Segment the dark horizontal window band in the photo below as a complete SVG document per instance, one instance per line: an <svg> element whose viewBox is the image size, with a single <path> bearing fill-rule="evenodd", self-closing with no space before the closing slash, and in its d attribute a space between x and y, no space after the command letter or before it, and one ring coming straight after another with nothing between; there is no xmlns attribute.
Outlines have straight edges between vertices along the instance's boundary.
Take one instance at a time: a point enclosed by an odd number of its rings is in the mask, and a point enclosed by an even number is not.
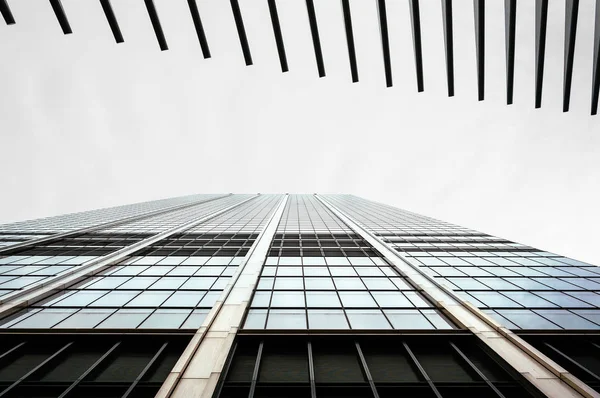
<svg viewBox="0 0 600 398"><path fill-rule="evenodd" d="M524 339L550 358L566 369L596 391L600 393L600 334L575 334L563 333L561 334L520 334Z"/></svg>
<svg viewBox="0 0 600 398"><path fill-rule="evenodd" d="M401 336L381 335L375 336L355 335L317 336L257 334L239 336L230 356L214 397L262 397L266 396L313 397L376 397L408 396L431 397L499 397L498 391L506 397L536 397L541 396L532 386L501 359L488 352L473 336L466 336L445 334Z"/></svg>
<svg viewBox="0 0 600 398"><path fill-rule="evenodd" d="M97 397L122 397L129 388L133 397L153 397L156 393L183 351L192 336L175 334L163 335L138 334L134 335L100 334L62 334L19 334L1 335L0 348L0 393L12 397L38 396L43 391L43 397Z"/></svg>

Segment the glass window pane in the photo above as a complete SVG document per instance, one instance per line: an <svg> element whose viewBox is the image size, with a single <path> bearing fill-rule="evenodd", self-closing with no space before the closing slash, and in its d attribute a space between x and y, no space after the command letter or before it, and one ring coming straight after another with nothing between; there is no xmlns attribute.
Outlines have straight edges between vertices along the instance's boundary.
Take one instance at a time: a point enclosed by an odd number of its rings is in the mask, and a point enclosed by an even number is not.
<svg viewBox="0 0 600 398"><path fill-rule="evenodd" d="M308 320L310 329L325 329L329 330L334 329L349 329L349 326L343 311L341 310L308 310Z"/></svg>
<svg viewBox="0 0 600 398"><path fill-rule="evenodd" d="M366 290L366 288L360 279L361 278L349 278L335 277L334 280L336 286L338 290Z"/></svg>
<svg viewBox="0 0 600 398"><path fill-rule="evenodd" d="M339 292L340 298L344 306L344 307L371 308L377 307L377 304L368 292Z"/></svg>
<svg viewBox="0 0 600 398"><path fill-rule="evenodd" d="M593 323L577 315L566 310L536 310L537 313L543 316L553 322L566 329L600 329L600 326Z"/></svg>
<svg viewBox="0 0 600 398"><path fill-rule="evenodd" d="M325 267L304 267L304 276L310 277L311 276L329 276L329 270Z"/></svg>
<svg viewBox="0 0 600 398"><path fill-rule="evenodd" d="M250 309L248 313L244 326L245 329L264 329L267 316L267 310L260 310Z"/></svg>
<svg viewBox="0 0 600 398"><path fill-rule="evenodd" d="M200 268L199 267L187 266L178 266L173 269L168 275L171 276L191 276L195 274Z"/></svg>
<svg viewBox="0 0 600 398"><path fill-rule="evenodd" d="M215 277L192 277L180 287L182 289L201 290L208 290L213 285L217 278Z"/></svg>
<svg viewBox="0 0 600 398"><path fill-rule="evenodd" d="M393 310L384 310L384 312L392 324L395 329L434 329L433 325L426 319L426 317L417 310L409 310L411 309L403 310Z"/></svg>
<svg viewBox="0 0 600 398"><path fill-rule="evenodd" d="M61 300L56 303L52 304L53 307L81 307L86 306L107 293L109 291L92 291L94 290L87 291L78 291L71 295Z"/></svg>
<svg viewBox="0 0 600 398"><path fill-rule="evenodd" d="M329 270L332 276L357 276L357 274L353 267L329 267Z"/></svg>
<svg viewBox="0 0 600 398"><path fill-rule="evenodd" d="M198 270L195 274L195 276L220 276L222 273L227 267L221 266L205 266L198 269Z"/></svg>
<svg viewBox="0 0 600 398"><path fill-rule="evenodd" d="M119 289L145 289L155 282L160 278L157 277L135 277L137 278L132 278L119 287Z"/></svg>
<svg viewBox="0 0 600 398"><path fill-rule="evenodd" d="M34 314L19 322L12 325L11 328L50 328L56 324L63 320L77 311L77 309L67 309L69 308L59 309L48 308L35 313Z"/></svg>
<svg viewBox="0 0 600 398"><path fill-rule="evenodd" d="M431 309L425 309L421 311L429 321L433 324L436 329L455 329L446 319L446 318L441 315L439 311Z"/></svg>
<svg viewBox="0 0 600 398"><path fill-rule="evenodd" d="M356 272L358 272L358 275L363 276L384 276L380 269L377 267L355 267Z"/></svg>
<svg viewBox="0 0 600 398"><path fill-rule="evenodd" d="M83 309L71 316L55 326L53 328L93 328L105 319L115 311L114 309Z"/></svg>
<svg viewBox="0 0 600 398"><path fill-rule="evenodd" d="M504 295L528 308L555 308L556 305L532 293L522 291L524 292L503 292Z"/></svg>
<svg viewBox="0 0 600 398"><path fill-rule="evenodd" d="M96 280L91 284L85 286L93 289L113 289L117 287L125 282L131 278L129 277L103 277L105 278L100 278Z"/></svg>
<svg viewBox="0 0 600 398"><path fill-rule="evenodd" d="M173 295L166 300L160 307L195 307L204 295L207 292L203 291L193 291L195 292L187 291L176 291Z"/></svg>
<svg viewBox="0 0 600 398"><path fill-rule="evenodd" d="M325 257L325 259L328 265L350 265L349 261L344 257Z"/></svg>
<svg viewBox="0 0 600 398"><path fill-rule="evenodd" d="M319 278L313 277L306 277L305 280L305 285L307 290L334 290L334 287L332 279L323 277Z"/></svg>
<svg viewBox="0 0 600 398"><path fill-rule="evenodd" d="M385 308L413 307L415 306L400 292L373 292L372 294L375 299L380 307Z"/></svg>
<svg viewBox="0 0 600 398"><path fill-rule="evenodd" d="M420 308L427 307L431 307L432 305L426 300L422 297L420 293L416 292L403 292L408 299L412 302L415 307Z"/></svg>
<svg viewBox="0 0 600 398"><path fill-rule="evenodd" d="M139 326L139 328L156 329L178 329L186 319L191 312L190 310L180 310L158 309Z"/></svg>
<svg viewBox="0 0 600 398"><path fill-rule="evenodd" d="M209 257L203 257L197 256L199 257L190 257L184 260L181 264L181 265L188 266L198 266L203 265L208 261Z"/></svg>
<svg viewBox="0 0 600 398"><path fill-rule="evenodd" d="M414 288L408 284L404 278L397 277L393 277L389 279L395 284L398 289L403 290L414 290Z"/></svg>
<svg viewBox="0 0 600 398"><path fill-rule="evenodd" d="M498 292L470 292L469 294L475 298L489 307L496 307L515 308L522 307L521 305L515 302L504 296Z"/></svg>
<svg viewBox="0 0 600 398"><path fill-rule="evenodd" d="M537 295L561 307L582 308L593 307L589 304L581 301L564 293L560 292L538 292Z"/></svg>
<svg viewBox="0 0 600 398"><path fill-rule="evenodd" d="M221 295L223 293L219 291L212 292L210 290L202 299L198 304L199 307L208 307L212 308Z"/></svg>
<svg viewBox="0 0 600 398"><path fill-rule="evenodd" d="M592 292L578 292L573 294L580 299L595 306L600 307L600 295L596 293Z"/></svg>
<svg viewBox="0 0 600 398"><path fill-rule="evenodd" d="M369 290L397 290L396 286L387 278L361 278L362 280Z"/></svg>
<svg viewBox="0 0 600 398"><path fill-rule="evenodd" d="M146 256L140 258L133 264L138 265L153 265L157 263L165 257L161 256Z"/></svg>
<svg viewBox="0 0 600 398"><path fill-rule="evenodd" d="M144 291L128 303L125 305L128 307L152 307L154 308L159 306L174 292L166 291Z"/></svg>
<svg viewBox="0 0 600 398"><path fill-rule="evenodd" d="M553 289L536 281L532 279L522 277L524 278L505 278L510 282L526 290L551 290Z"/></svg>
<svg viewBox="0 0 600 398"><path fill-rule="evenodd" d="M484 285L476 280L472 278L448 278L449 281L461 289L466 290L490 290L490 288Z"/></svg>
<svg viewBox="0 0 600 398"><path fill-rule="evenodd" d="M273 291L271 302L271 307L284 307L282 308L291 307L305 307L304 294L303 292L277 291Z"/></svg>
<svg viewBox="0 0 600 398"><path fill-rule="evenodd" d="M275 281L275 290L300 289L304 288L303 282L303 278L299 277L277 277Z"/></svg>
<svg viewBox="0 0 600 398"><path fill-rule="evenodd" d="M321 257L303 257L303 259L302 260L304 265L326 265L325 258Z"/></svg>
<svg viewBox="0 0 600 398"><path fill-rule="evenodd" d="M43 277L23 276L24 277L19 277L11 280L0 285L0 288L5 289L20 289L24 287L40 281L46 278Z"/></svg>
<svg viewBox="0 0 600 398"><path fill-rule="evenodd" d="M302 276L302 267L283 266L281 266L277 268L277 276Z"/></svg>
<svg viewBox="0 0 600 398"><path fill-rule="evenodd" d="M120 307L124 305L140 293L139 291L110 291L109 293L89 305L91 307Z"/></svg>
<svg viewBox="0 0 600 398"><path fill-rule="evenodd" d="M266 277L261 277L259 280L257 287L257 289L272 289L273 287L274 282L274 278Z"/></svg>
<svg viewBox="0 0 600 398"><path fill-rule="evenodd" d="M499 310L496 312L507 318L511 322L519 327L523 329L560 329L559 327L541 316L529 310Z"/></svg>
<svg viewBox="0 0 600 398"><path fill-rule="evenodd" d="M267 329L306 329L306 315L304 310L270 310L267 323Z"/></svg>
<svg viewBox="0 0 600 398"><path fill-rule="evenodd" d="M345 310L350 323L352 329L391 329L392 327L381 312L380 310Z"/></svg>
<svg viewBox="0 0 600 398"><path fill-rule="evenodd" d="M122 329L137 328L139 324L151 314L152 310L148 309L120 309L96 327L97 328Z"/></svg>
<svg viewBox="0 0 600 398"><path fill-rule="evenodd" d="M188 278L186 277L163 277L151 286L149 289L156 290L164 289L175 290L179 288Z"/></svg>
<svg viewBox="0 0 600 398"><path fill-rule="evenodd" d="M341 308L341 304L336 292L306 292L307 307L314 308Z"/></svg>
<svg viewBox="0 0 600 398"><path fill-rule="evenodd" d="M271 292L269 291L257 291L254 295L252 302L251 307L255 308L258 307L269 307L271 296Z"/></svg>
<svg viewBox="0 0 600 398"><path fill-rule="evenodd" d="M186 320L181 327L181 329L199 329L204 321L209 312L209 310L200 309L196 309L192 311L192 312Z"/></svg>
<svg viewBox="0 0 600 398"><path fill-rule="evenodd" d="M476 280L488 286L494 290L520 290L518 287L508 282L503 279L495 277L491 277L487 278L476 278Z"/></svg>

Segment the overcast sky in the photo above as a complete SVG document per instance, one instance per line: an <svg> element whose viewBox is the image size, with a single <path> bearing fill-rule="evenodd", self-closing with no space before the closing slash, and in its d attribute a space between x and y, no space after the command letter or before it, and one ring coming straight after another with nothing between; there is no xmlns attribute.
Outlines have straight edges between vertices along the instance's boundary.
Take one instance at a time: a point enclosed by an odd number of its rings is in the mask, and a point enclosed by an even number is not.
<svg viewBox="0 0 600 398"><path fill-rule="evenodd" d="M600 184L600 116L589 117L593 31L593 1L581 1L571 112L561 112L564 18L564 0L550 2L543 109L533 110L534 2L518 2L515 105L505 106L503 0L487 1L486 101L477 102L476 93L472 1L455 1L456 98L446 96L440 1L421 1L424 45L425 93L417 93L407 0L388 0L394 88L385 87L375 0L351 0L361 82L352 85L339 0L316 0L327 78L318 78L304 0L282 0L278 2L290 72L281 74L266 1L240 0L255 65L245 67L228 1L198 0L213 58L203 59L185 0L155 0L170 49L160 52L142 0L116 0L112 2L126 42L116 45L97 0L62 0L75 34L64 37L47 0L9 0L17 25L0 25L0 144L3 175L0 223L193 193L246 192L330 192L351 193L590 262L599 264Z"/></svg>

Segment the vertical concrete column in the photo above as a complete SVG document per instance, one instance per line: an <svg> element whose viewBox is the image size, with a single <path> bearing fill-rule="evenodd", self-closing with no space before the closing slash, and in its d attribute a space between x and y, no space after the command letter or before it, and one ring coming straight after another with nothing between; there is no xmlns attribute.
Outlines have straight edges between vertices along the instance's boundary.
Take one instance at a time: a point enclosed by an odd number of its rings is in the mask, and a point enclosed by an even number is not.
<svg viewBox="0 0 600 398"><path fill-rule="evenodd" d="M440 284L432 277L403 259L399 253L389 247L379 238L361 226L337 207L329 203L325 197L317 196L320 201L353 230L376 249L391 264L410 279L413 284L423 291L426 296L440 309L457 324L469 330L492 350L505 360L526 379L547 396L559 398L572 397L600 397L598 393L509 330L502 326L475 307L465 302L444 286Z"/></svg>
<svg viewBox="0 0 600 398"><path fill-rule="evenodd" d="M200 329L196 333L156 396L161 398L174 397L181 398L204 397L210 398L213 394L225 365L229 353L232 348L234 340L248 306L274 236L288 199L286 194L280 202L267 225L261 233L250 250L240 268L208 315Z"/></svg>

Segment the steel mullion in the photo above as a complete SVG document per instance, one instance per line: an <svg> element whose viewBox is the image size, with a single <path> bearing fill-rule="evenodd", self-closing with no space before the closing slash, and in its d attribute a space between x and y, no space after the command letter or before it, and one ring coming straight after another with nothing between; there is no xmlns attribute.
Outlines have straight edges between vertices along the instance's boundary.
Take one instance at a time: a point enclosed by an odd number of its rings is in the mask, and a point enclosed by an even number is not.
<svg viewBox="0 0 600 398"><path fill-rule="evenodd" d="M424 81L423 66L422 49L421 28L420 13L419 0L410 0L411 23L412 29L415 64L416 70L418 92L424 91Z"/></svg>
<svg viewBox="0 0 600 398"><path fill-rule="evenodd" d="M309 340L307 343L308 358L309 370L309 379L311 391L311 398L316 398L316 385L315 378L314 365L314 361L312 348L312 344Z"/></svg>
<svg viewBox="0 0 600 398"><path fill-rule="evenodd" d="M0 355L0 361L19 349L27 343L25 342L21 342L23 343L20 343L14 347L5 352Z"/></svg>
<svg viewBox="0 0 600 398"><path fill-rule="evenodd" d="M0 393L0 397L6 396L8 393L29 377L54 359L70 347L74 342L69 342L53 354L31 370L21 377L16 381L8 387L1 392Z"/></svg>
<svg viewBox="0 0 600 398"><path fill-rule="evenodd" d="M194 25L199 41L202 50L203 56L206 59L211 57L211 54L203 26L196 1L197 0L188 0L188 4Z"/></svg>
<svg viewBox="0 0 600 398"><path fill-rule="evenodd" d="M237 340L233 345L229 353L222 373L222 377L220 377L215 390L214 397L220 397L223 386L228 375L229 370L237 349L238 345Z"/></svg>
<svg viewBox="0 0 600 398"><path fill-rule="evenodd" d="M109 356L118 348L121 342L117 342L82 374L57 398L63 398L67 397L69 393L77 387L82 380L86 377Z"/></svg>
<svg viewBox="0 0 600 398"><path fill-rule="evenodd" d="M494 385L481 370L477 368L475 364L452 342L449 342L450 345L456 352L484 381L496 394L499 398L506 398Z"/></svg>
<svg viewBox="0 0 600 398"><path fill-rule="evenodd" d="M447 87L449 97L454 96L454 51L453 28L453 11L452 0L442 0L442 12L444 36L446 63Z"/></svg>
<svg viewBox="0 0 600 398"><path fill-rule="evenodd" d="M354 38L353 33L351 13L350 7L349 0L341 0L344 22L346 38L348 50L349 59L351 70L352 82L354 83L359 81L358 75L358 71L356 55Z"/></svg>
<svg viewBox="0 0 600 398"><path fill-rule="evenodd" d="M516 41L516 14L517 0L505 0L505 41L506 63L506 79L507 101L507 105L513 104L514 90L515 53Z"/></svg>
<svg viewBox="0 0 600 398"><path fill-rule="evenodd" d="M545 342L544 345L545 345L552 350L561 356L580 369L584 371L589 375L598 381L600 381L600 376L591 371L569 356L553 346L549 343Z"/></svg>
<svg viewBox="0 0 600 398"><path fill-rule="evenodd" d="M0 0L0 14L1 12L6 24L9 25L15 24L15 20L13 15L7 2L7 0Z"/></svg>
<svg viewBox="0 0 600 398"><path fill-rule="evenodd" d="M600 91L600 0L596 0L595 21L594 35L593 58L592 85L591 111L591 115L596 115L598 110L599 97Z"/></svg>
<svg viewBox="0 0 600 398"><path fill-rule="evenodd" d="M370 386L373 394L374 398L379 398L379 396L375 385L371 375L366 361L359 344L356 340L355 343L356 350L360 360L362 368Z"/></svg>
<svg viewBox="0 0 600 398"><path fill-rule="evenodd" d="M438 398L443 398L426 372L406 342L403 341L402 344L407 352L411 358L413 362L418 369L422 376L425 380L436 396Z"/></svg>
<svg viewBox="0 0 600 398"><path fill-rule="evenodd" d="M260 365L264 345L264 341L261 341L259 345L255 364L252 377L250 389L248 397L253 398L256 387Z"/></svg>
<svg viewBox="0 0 600 398"><path fill-rule="evenodd" d="M148 14L152 24L158 42L160 47L161 51L165 51L168 50L168 47L162 26L153 0L144 0Z"/></svg>
<svg viewBox="0 0 600 398"><path fill-rule="evenodd" d="M239 39L243 54L246 65L249 66L253 64L252 58L249 46L246 32L238 0L230 0L230 3L232 11L238 34Z"/></svg>
<svg viewBox="0 0 600 398"><path fill-rule="evenodd" d="M280 22L278 14L276 0L267 0L269 9L270 16L277 48L279 58L282 72L287 72L289 71L283 38Z"/></svg>
<svg viewBox="0 0 600 398"><path fill-rule="evenodd" d="M101 5L106 17L112 32L115 39L116 43L120 43L125 42L117 20L110 2L110 0L100 0Z"/></svg>
<svg viewBox="0 0 600 398"><path fill-rule="evenodd" d="M148 371L154 364L163 352L168 345L168 342L165 342L142 370L128 389L122 396L122 398L127 398L145 375Z"/></svg>
<svg viewBox="0 0 600 398"><path fill-rule="evenodd" d="M62 29L64 34L71 34L72 30L71 28L63 7L60 0L50 0L50 3L57 19Z"/></svg>
<svg viewBox="0 0 600 398"><path fill-rule="evenodd" d="M390 51L389 36L386 5L385 0L377 0L377 5L380 28L381 39L383 55L386 84L387 87L392 87L393 83L392 74L391 58Z"/></svg>
<svg viewBox="0 0 600 398"><path fill-rule="evenodd" d="M314 0L306 0L306 4L309 22L315 55L319 76L319 77L323 77L326 75L325 70L323 57L319 34L317 21L314 3Z"/></svg>
<svg viewBox="0 0 600 398"><path fill-rule="evenodd" d="M564 55L564 67L563 90L563 112L569 111L571 94L572 82L576 36L579 5L579 0L566 0L565 7L565 32Z"/></svg>
<svg viewBox="0 0 600 398"><path fill-rule="evenodd" d="M485 85L485 0L474 0L474 18L475 30L476 52L477 77L478 91L478 101L484 101Z"/></svg>
<svg viewBox="0 0 600 398"><path fill-rule="evenodd" d="M536 0L535 9L535 108L540 108L542 100L543 81L545 57L548 8L548 0Z"/></svg>

